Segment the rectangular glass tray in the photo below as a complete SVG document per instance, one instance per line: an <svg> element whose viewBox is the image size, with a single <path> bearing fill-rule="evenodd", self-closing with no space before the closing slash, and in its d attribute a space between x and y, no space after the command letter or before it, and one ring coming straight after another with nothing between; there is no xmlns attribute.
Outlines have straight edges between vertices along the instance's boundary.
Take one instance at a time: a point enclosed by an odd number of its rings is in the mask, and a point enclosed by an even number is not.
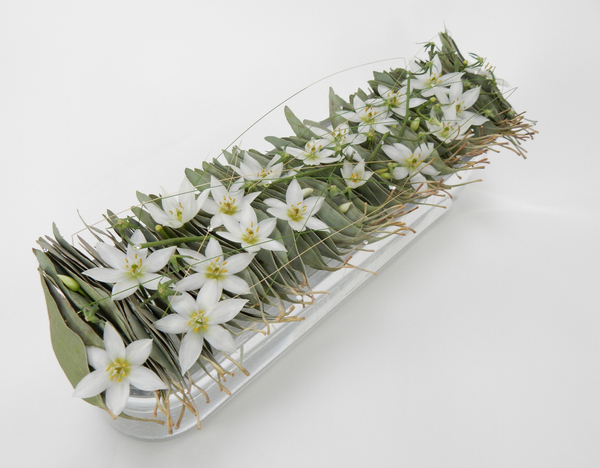
<svg viewBox="0 0 600 468"><path fill-rule="evenodd" d="M345 268L334 272L318 271L308 277L313 291L326 291L330 293L316 295L314 303L302 309L298 307L294 310L294 315L305 317L303 321L271 324L269 335L251 332L238 338L238 344L243 343L232 357L243 365L251 375L246 376L229 361L224 360L219 364L229 371L237 371L225 384L231 395L219 390L219 385L202 371L194 375L196 385L204 390L209 398L208 404L204 394L194 388L191 395L194 399L202 422L254 380L273 362L347 298L359 287L374 276L371 272L379 271L432 223L449 210L464 185L450 189L452 198L448 195L432 197L424 202L432 205L423 205L399 219L417 232L404 235L393 235L364 247L370 251L355 251L351 263L359 268ZM197 426L196 416L186 410L178 428L173 427L173 434L168 434L166 425L119 418L115 420L109 419L114 428L133 438L144 440L161 440L176 436ZM154 395L131 395L124 412L138 418L152 419L156 402ZM445 179L448 185L463 184L472 178L473 171L468 171L459 178L456 174ZM172 395L169 401L172 418L176 421L181 411L181 401ZM158 418L164 421L164 417L159 413Z"/></svg>

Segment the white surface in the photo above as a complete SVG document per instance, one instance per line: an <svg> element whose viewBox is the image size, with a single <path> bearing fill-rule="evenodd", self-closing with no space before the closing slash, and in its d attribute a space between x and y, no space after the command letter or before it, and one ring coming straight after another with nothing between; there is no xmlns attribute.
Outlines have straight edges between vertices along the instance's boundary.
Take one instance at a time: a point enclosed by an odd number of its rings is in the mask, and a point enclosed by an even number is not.
<svg viewBox="0 0 600 468"><path fill-rule="evenodd" d="M0 329L2 423L0 445L5 466L88 467L174 466L321 467L594 467L600 465L600 317L596 290L600 277L599 222L596 183L600 166L595 137L598 110L596 21L600 13L597 2L495 2L258 2L157 2L5 1L0 4L0 155L2 162L2 325ZM484 183L467 188L451 211L369 284L204 425L203 430L155 445L125 438L105 424L97 410L70 396L70 387L52 353L43 298L31 249L37 237L49 233L55 220L65 235L80 228L76 209L89 221L97 220L107 207L116 210L135 204L135 192L178 187L183 168L197 166L206 155L214 156L266 110L302 87L333 72L365 62L414 53L446 25L463 51L487 56L502 77L519 87L509 101L538 121L539 137L526 145L530 157L525 161L506 151L489 155L493 163L480 174ZM302 119L326 116L326 92L293 102L292 107ZM365 82L358 72L339 93L345 95Z"/></svg>

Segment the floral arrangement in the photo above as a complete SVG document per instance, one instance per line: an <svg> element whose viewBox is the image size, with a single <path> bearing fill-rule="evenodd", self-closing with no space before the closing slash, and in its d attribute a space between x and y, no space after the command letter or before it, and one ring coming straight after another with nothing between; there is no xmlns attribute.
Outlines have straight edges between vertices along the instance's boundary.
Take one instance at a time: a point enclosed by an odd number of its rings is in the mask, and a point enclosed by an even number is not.
<svg viewBox="0 0 600 468"><path fill-rule="evenodd" d="M359 89L347 102L330 91L330 117L324 122L300 120L286 107L285 114L294 136L265 138L274 147L266 152L235 148L223 152L223 159L202 163L202 169L187 169L178 192L171 194L163 189L160 195L137 194L140 204L132 209L133 215L121 218L109 211L105 217L110 230L87 227L98 243L94 247L80 237L81 248L67 243L55 227L53 238L39 239L41 250L35 250L48 309L53 348L64 371L74 387L74 395L107 411L113 417L134 418L123 411L133 388L156 398L156 411L164 416L147 421L166 425L169 434L179 423L170 415L169 402L174 395L199 422L197 403L189 396L199 373L209 375L225 393L228 374L221 363L229 359L244 373L243 363L231 357L252 333L268 334L271 324L301 320L292 314L295 308L310 305L316 294L309 285L313 271L352 268L351 255L365 244L409 232L401 217L425 202L430 204L453 188L444 181L453 174L480 168L487 160L482 156L495 147L505 147L525 156L520 143L537 133L507 102L492 68L478 55L466 60L447 33L440 33L441 48L430 42L425 48L429 59L412 62L409 68L374 73L369 94Z"/></svg>

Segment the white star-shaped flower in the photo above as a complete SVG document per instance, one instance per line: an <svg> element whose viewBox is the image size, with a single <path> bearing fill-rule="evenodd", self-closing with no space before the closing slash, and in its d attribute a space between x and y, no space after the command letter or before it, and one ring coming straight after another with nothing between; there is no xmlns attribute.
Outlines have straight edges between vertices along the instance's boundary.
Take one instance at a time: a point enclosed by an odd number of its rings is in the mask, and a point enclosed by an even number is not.
<svg viewBox="0 0 600 468"><path fill-rule="evenodd" d="M188 291L197 290L209 283L213 283L217 287L219 296L221 295L223 289L234 294L244 294L249 290L249 286L245 280L235 275L247 267L254 257L254 254L244 253L232 255L227 258L224 255L220 244L217 239L211 238L207 244L204 255L189 249L178 248L178 252L182 255L184 260L196 273L188 276L175 285L176 291Z"/></svg>
<svg viewBox="0 0 600 468"><path fill-rule="evenodd" d="M253 182L257 182L261 185L265 186L270 184L274 180L280 178L283 170L283 163L281 162L279 157L275 157L264 167L255 159L248 154L248 152L244 151L244 156L239 168L232 166L232 169L244 179Z"/></svg>
<svg viewBox="0 0 600 468"><path fill-rule="evenodd" d="M355 111L342 114L343 117L352 122L358 122L358 133L370 135L375 131L384 134L389 131L388 127L397 123L391 116L390 112L386 107L370 105L366 103L357 96L353 96L352 104Z"/></svg>
<svg viewBox="0 0 600 468"><path fill-rule="evenodd" d="M152 203L146 204L145 207L150 213L153 219L159 224L173 228L179 228L195 217L202 207L209 194L208 190L203 191L196 199L196 190L186 177L181 184L178 196L170 195L163 187L161 196L162 198L162 209Z"/></svg>
<svg viewBox="0 0 600 468"><path fill-rule="evenodd" d="M264 200L264 203L271 207L267 209L269 213L278 218L287 221L294 231L303 231L307 229L320 230L329 230L329 226L313 216L320 210L324 201L324 197L314 196L305 200L300 186L295 178L290 183L286 192L286 201L285 203L277 199L272 198Z"/></svg>
<svg viewBox="0 0 600 468"><path fill-rule="evenodd" d="M350 144L358 145L367 140L364 134L356 133L352 132L348 123L342 123L330 132L318 126L314 126L310 128L312 132L323 138L329 139L328 147L337 152L341 151Z"/></svg>
<svg viewBox="0 0 600 468"><path fill-rule="evenodd" d="M349 188L356 188L361 186L368 181L368 180L374 173L366 169L366 165L363 159L358 152L353 146L347 146L342 153L347 157L341 169L341 174ZM356 166L349 161L356 161Z"/></svg>
<svg viewBox="0 0 600 468"><path fill-rule="evenodd" d="M396 143L392 145L384 145L382 149L388 157L401 164L393 170L393 175L395 179L400 180L409 177L412 185L415 187L426 181L424 174L433 176L438 174L438 171L429 164L426 163L426 159L430 157L435 148L433 144L429 143L422 143L413 151L406 146L400 143Z"/></svg>
<svg viewBox="0 0 600 468"><path fill-rule="evenodd" d="M256 252L262 249L277 251L285 251L286 249L284 245L277 241L269 238L276 226L276 219L270 218L258 222L256 214L254 210L251 206L246 206L242 212L239 222L231 219L225 219L224 224L228 232L223 231L218 233L220 235L231 241L241 244L242 248L249 252Z"/></svg>
<svg viewBox="0 0 600 468"><path fill-rule="evenodd" d="M241 311L248 300L236 299L230 299L219 302L218 288L213 283L209 283L199 291L196 301L187 292L172 299L171 306L176 312L153 323L154 327L163 332L174 334L184 333L179 350L179 359L182 372L187 372L198 359L201 353L205 338L214 347L230 355L236 351L234 340L230 332L220 325L231 320Z"/></svg>
<svg viewBox="0 0 600 468"><path fill-rule="evenodd" d="M326 147L333 141L329 138L323 138L319 139L313 139L307 142L304 149L301 149L287 146L285 151L296 158L302 161L305 165L314 166L338 161L338 158L334 156L334 151Z"/></svg>
<svg viewBox="0 0 600 468"><path fill-rule="evenodd" d="M210 228L213 229L223 224L224 218L230 217L239 221L243 207L249 205L261 192L256 192L246 195L243 189L243 181L237 181L228 189L217 179L211 175L211 190L212 199L207 199L204 205L204 210L213 215L211 221Z"/></svg>
<svg viewBox="0 0 600 468"><path fill-rule="evenodd" d="M419 66L413 63L411 65L414 75L411 81L411 88L417 89L421 89L421 95L424 97L428 97L432 96L442 89L447 87L455 83L460 82L464 72L455 72L443 74L441 63L438 55L436 55L431 63L431 67L423 71Z"/></svg>
<svg viewBox="0 0 600 468"><path fill-rule="evenodd" d="M152 391L169 388L154 372L142 366L149 356L152 348L152 339L144 339L135 341L125 347L121 337L112 325L107 321L104 330L104 343L105 349L94 347L87 347L88 362L95 370L86 376L76 385L73 396L80 398L88 398L99 394L105 391L105 400L108 408L116 417L123 411L130 393L130 384L141 390Z"/></svg>
<svg viewBox="0 0 600 468"><path fill-rule="evenodd" d="M132 243L127 246L126 254L115 247L104 243L98 243L95 247L100 256L111 268L98 267L84 271L83 274L101 282L110 283L115 283L112 290L112 300L118 300L123 299L135 293L141 284L147 289L156 290L163 276L156 273L166 265L172 256L176 248L172 247L157 250L148 256L148 248L135 248L135 246L147 242L141 230L136 230L130 239Z"/></svg>
<svg viewBox="0 0 600 468"><path fill-rule="evenodd" d="M471 126L475 126L480 125L489 120L483 116L467 110L475 104L479 96L481 87L477 87L470 89L463 93L463 88L462 81L451 85L448 94L440 92L437 96L443 109L444 119L448 121L460 122L464 125Z"/></svg>
<svg viewBox="0 0 600 468"><path fill-rule="evenodd" d="M461 120L447 120L445 119L439 120L434 117L432 111L432 118L425 122L428 128L432 135L433 135L443 142L449 142L463 137L469 128L470 124Z"/></svg>
<svg viewBox="0 0 600 468"><path fill-rule="evenodd" d="M365 184L373 174L373 172L366 170L364 161L360 161L355 165L354 165L348 161L345 161L341 169L341 173L343 178L347 185L351 188L356 188L361 186Z"/></svg>
<svg viewBox="0 0 600 468"><path fill-rule="evenodd" d="M381 84L376 88L381 97L379 98L368 100L367 103L376 106L386 107L396 114L403 117L406 115L407 101L408 99L408 108L414 108L426 102L426 100L421 98L409 98L408 91L408 87L404 86L398 90L394 91L386 86Z"/></svg>

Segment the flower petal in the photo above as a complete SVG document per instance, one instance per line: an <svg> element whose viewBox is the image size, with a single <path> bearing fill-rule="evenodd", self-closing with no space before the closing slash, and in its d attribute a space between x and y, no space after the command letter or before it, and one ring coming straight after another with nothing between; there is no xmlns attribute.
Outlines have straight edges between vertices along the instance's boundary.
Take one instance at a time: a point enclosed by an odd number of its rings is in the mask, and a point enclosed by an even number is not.
<svg viewBox="0 0 600 468"><path fill-rule="evenodd" d="M290 226L294 230L300 232L305 230L306 228L306 218L301 219L303 220L298 221L292 220L288 220L288 222Z"/></svg>
<svg viewBox="0 0 600 468"><path fill-rule="evenodd" d="M208 264L207 260L205 256L193 250L180 248L178 250L179 254L183 256L184 261L190 265L193 269L199 272L204 272Z"/></svg>
<svg viewBox="0 0 600 468"><path fill-rule="evenodd" d="M232 255L222 264L226 265L229 274L234 274L239 272L246 268L252 261L255 255L252 254L243 253L241 254Z"/></svg>
<svg viewBox="0 0 600 468"><path fill-rule="evenodd" d="M144 367L137 366L130 369L130 372L127 378L132 385L141 390L152 391L162 389L166 389L169 387L152 371Z"/></svg>
<svg viewBox="0 0 600 468"><path fill-rule="evenodd" d="M241 238L243 231L240 225L240 222L235 220L231 217L223 217L223 224L228 231L232 235L237 239ZM232 236L222 236L230 239ZM222 231L217 234L222 235ZM245 209L244 212L248 214ZM247 224L250 225L249 221Z"/></svg>
<svg viewBox="0 0 600 468"><path fill-rule="evenodd" d="M228 276L220 282L223 289L230 292L234 294L243 294L249 291L249 286L247 282L243 279L237 276Z"/></svg>
<svg viewBox="0 0 600 468"><path fill-rule="evenodd" d="M149 356L152 349L152 339L141 339L131 343L126 347L125 351L126 359L131 365L138 366L142 365L146 361Z"/></svg>
<svg viewBox="0 0 600 468"><path fill-rule="evenodd" d="M171 305L174 310L179 314L183 316L188 320L197 310L196 302L192 296L186 293L184 293L179 296L177 296L171 301Z"/></svg>
<svg viewBox="0 0 600 468"><path fill-rule="evenodd" d="M260 222L256 225L260 228L260 235L263 239L267 237L272 233L276 226L277 222L275 218L267 218Z"/></svg>
<svg viewBox="0 0 600 468"><path fill-rule="evenodd" d="M182 315L177 313L175 314L171 314L154 322L153 326L157 329L163 332L172 334L176 334L183 333L186 329L187 324L189 320Z"/></svg>
<svg viewBox="0 0 600 468"><path fill-rule="evenodd" d="M411 156L412 152L409 148L404 145L399 143L396 143L392 145L383 145L382 149L389 158L398 162L405 162L406 158Z"/></svg>
<svg viewBox="0 0 600 468"><path fill-rule="evenodd" d="M106 322L104 330L104 343L107 354L110 361L114 361L116 359L122 359L126 357L125 348L123 341L120 335L114 327L110 322Z"/></svg>
<svg viewBox="0 0 600 468"><path fill-rule="evenodd" d="M219 281L207 281L204 287L200 290L198 294L195 302L196 310L201 310L205 312L212 308L219 301L222 291L222 285L218 285Z"/></svg>
<svg viewBox="0 0 600 468"><path fill-rule="evenodd" d="M267 250L276 251L287 251L286 247L284 245L277 241L273 240L266 240L266 241L259 243L261 244L257 244L256 243L257 247ZM249 250L251 249L246 249Z"/></svg>
<svg viewBox="0 0 600 468"><path fill-rule="evenodd" d="M206 258L211 260L215 258L223 255L222 247L216 238L211 237L206 246L205 253Z"/></svg>
<svg viewBox="0 0 600 468"><path fill-rule="evenodd" d="M209 320L209 324L218 324L226 322L234 318L240 311L248 301L244 299L228 299L220 302L205 313L205 315Z"/></svg>
<svg viewBox="0 0 600 468"><path fill-rule="evenodd" d="M151 203L144 206L148 212L149 212L153 219L157 224L164 224L172 222L174 219L167 214L161 209L157 206Z"/></svg>
<svg viewBox="0 0 600 468"><path fill-rule="evenodd" d="M210 199L206 199L202 207L203 211L204 211L210 214L216 214L219 210L219 206L215 201Z"/></svg>
<svg viewBox="0 0 600 468"><path fill-rule="evenodd" d="M223 231L218 233L220 236L230 241L237 243L241 243L241 236L225 231Z"/></svg>
<svg viewBox="0 0 600 468"><path fill-rule="evenodd" d="M120 382L114 381L112 383L106 391L105 397L107 406L114 415L119 415L125 407L130 393L130 386L126 379Z"/></svg>
<svg viewBox="0 0 600 468"><path fill-rule="evenodd" d="M123 269L125 265L125 261L126 257L124 253L115 247L109 245L105 243L99 243L94 247L99 254L103 261L113 268L118 269Z"/></svg>
<svg viewBox="0 0 600 468"><path fill-rule="evenodd" d="M95 369L101 370L105 370L109 366L111 362L107 352L101 348L95 347L86 347L87 353L88 361L91 366Z"/></svg>
<svg viewBox="0 0 600 468"><path fill-rule="evenodd" d="M181 368L183 373L187 372L197 360L201 353L203 346L203 337L198 333L188 332L183 337L179 351L179 359Z"/></svg>
<svg viewBox="0 0 600 468"><path fill-rule="evenodd" d="M262 202L273 208L286 209L287 209L287 204L282 201L277 199L271 198L267 199Z"/></svg>
<svg viewBox="0 0 600 468"><path fill-rule="evenodd" d="M314 196L307 199L303 201L305 206L306 206L306 210L305 214L308 216L312 216L318 212L322 206L326 198L323 197L318 196Z"/></svg>
<svg viewBox="0 0 600 468"><path fill-rule="evenodd" d="M135 293L140 285L135 279L129 278L125 280L117 283L113 286L112 293L112 300L120 300L125 298Z"/></svg>
<svg viewBox="0 0 600 468"><path fill-rule="evenodd" d="M175 291L191 291L200 289L206 282L206 275L199 273L195 273L183 279L175 284Z"/></svg>
<svg viewBox="0 0 600 468"><path fill-rule="evenodd" d="M409 172L408 168L404 167L397 167L393 169L393 176L396 180L400 180L406 178L409 174Z"/></svg>
<svg viewBox="0 0 600 468"><path fill-rule="evenodd" d="M288 208L287 205L282 206L284 207L278 208L269 208L268 207L267 212L277 218L285 220L289 220Z"/></svg>
<svg viewBox="0 0 600 468"><path fill-rule="evenodd" d="M228 193L226 189L220 181L215 177L211 175L210 189L212 197L216 201L221 200L226 197Z"/></svg>
<svg viewBox="0 0 600 468"><path fill-rule="evenodd" d="M286 202L288 206L294 205L303 201L303 196L301 187L297 180L293 179L290 183L286 192Z"/></svg>
<svg viewBox="0 0 600 468"><path fill-rule="evenodd" d="M169 280L165 276L153 273L146 273L138 276L138 282L147 289L154 290L158 289L160 282L164 280Z"/></svg>
<svg viewBox="0 0 600 468"><path fill-rule="evenodd" d="M148 273L153 273L158 271L164 267L168 262L173 255L177 247L170 247L155 251L147 257L143 264L144 271Z"/></svg>
<svg viewBox="0 0 600 468"><path fill-rule="evenodd" d="M327 224L320 220L314 217L309 217L307 221L306 222L306 227L313 230L329 230L329 226Z"/></svg>
<svg viewBox="0 0 600 468"><path fill-rule="evenodd" d="M98 369L83 377L75 388L72 396L80 398L88 398L99 394L107 389L111 383L109 375L104 369Z"/></svg>
<svg viewBox="0 0 600 468"><path fill-rule="evenodd" d="M211 345L220 350L228 354L233 354L236 350L235 344L232 336L230 332L229 332L219 325L215 325L213 326L209 326L204 333L204 337Z"/></svg>
<svg viewBox="0 0 600 468"><path fill-rule="evenodd" d="M98 267L84 271L83 274L92 278L98 281L109 283L116 283L124 280L128 277L126 273L122 270L118 270L110 268Z"/></svg>

